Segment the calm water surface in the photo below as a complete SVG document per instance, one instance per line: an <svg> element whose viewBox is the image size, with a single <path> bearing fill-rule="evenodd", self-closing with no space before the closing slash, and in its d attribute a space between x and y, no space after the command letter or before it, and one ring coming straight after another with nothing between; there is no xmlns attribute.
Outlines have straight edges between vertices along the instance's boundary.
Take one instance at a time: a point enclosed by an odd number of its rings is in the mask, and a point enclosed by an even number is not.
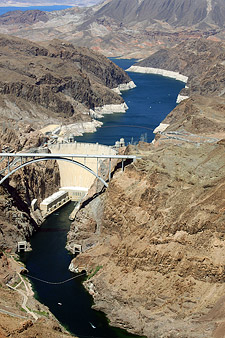
<svg viewBox="0 0 225 338"><path fill-rule="evenodd" d="M51 311L56 317L70 332L75 334L79 337L100 337L111 338L122 337L120 338L137 337L127 333L123 330L110 327L104 314L91 309L92 301L91 297L82 286L83 276L63 284L55 285L47 284L30 278L38 300L42 303L48 306ZM49 216L42 226L39 232L35 234L31 240L32 251L27 253L21 254L21 259L26 265L30 275L37 278L48 281L57 282L64 281L76 275L68 271L68 267L73 256L70 255L65 248L67 233L70 227L70 222L68 218L74 207L74 203L71 202L56 212ZM93 329L92 325L96 326Z"/></svg>
<svg viewBox="0 0 225 338"><path fill-rule="evenodd" d="M108 145L112 145L123 136L126 143L132 142L137 142L144 136L146 141L151 142L154 137L153 131L176 105L176 99L179 92L184 87L184 83L172 79L157 75L134 73L130 72L129 75L137 86L137 87L128 91L124 91L122 96L129 108L126 113L120 113L107 115L101 120L104 124L103 127L99 128L96 133L85 134L81 137L76 137L77 141L95 143L97 142ZM129 68L136 60L111 59L122 68L125 69Z"/></svg>
<svg viewBox="0 0 225 338"><path fill-rule="evenodd" d="M147 138L150 142L153 138L153 130L174 107L177 95L184 85L181 82L159 76L134 73L129 74L138 87L123 93L123 97L129 107L128 111L124 114L119 114L109 115L103 119L104 126L95 133L88 134L76 139L83 142L97 142L109 145L114 144L115 141L124 136L127 143L133 138L134 142L139 140L142 134L147 133ZM50 285L32 279L34 289L37 297L42 303L46 304L53 313L60 321L64 325L73 333L81 337L103 337L107 338L126 337L135 337L121 330L109 327L106 319L104 315L91 309L92 299L82 286L82 277L60 285ZM67 279L75 275L67 271L72 257L65 249L67 233L71 224L68 217L74 206L70 203L59 211L47 218L39 232L32 237L31 244L34 251L24 254L22 258L26 264L30 275L44 280L57 282ZM125 69L129 67L133 62L133 60L118 60L117 63Z"/></svg>

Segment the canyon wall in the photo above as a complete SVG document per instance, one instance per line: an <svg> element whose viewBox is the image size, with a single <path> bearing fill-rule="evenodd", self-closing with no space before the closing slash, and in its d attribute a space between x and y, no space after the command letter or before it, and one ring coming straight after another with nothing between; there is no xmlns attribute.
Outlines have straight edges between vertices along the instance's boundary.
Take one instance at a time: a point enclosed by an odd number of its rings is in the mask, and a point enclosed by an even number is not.
<svg viewBox="0 0 225 338"><path fill-rule="evenodd" d="M5 249L10 249L16 251L18 241L23 240L29 240L38 225L38 223L42 221L38 214L34 219L30 209L32 200L37 198L38 204L44 198L56 191L59 186L60 178L58 168L55 160L36 164L32 164L16 172L0 187L1 191L0 230L0 248ZM32 150L34 151L46 141L46 137L34 130L28 125L25 127L23 122L19 122L15 126L13 122L10 126L8 123L0 129L0 149L6 149L13 152ZM4 160L0 164L2 170L7 164Z"/></svg>
<svg viewBox="0 0 225 338"><path fill-rule="evenodd" d="M138 151L142 159L127 167L125 173L119 172L115 174L106 192L80 210L68 236L68 241L82 244L87 250L73 261L73 266L85 266L88 272L100 266L99 272L85 284L96 301L94 307L106 313L112 325L118 325L131 331L149 337L207 337L222 337L215 334L225 324L224 301L224 251L225 247L224 228L225 190L224 170L225 166L224 150L225 145L224 141L217 144L200 146L187 144L160 146L140 144ZM132 153L137 149L130 149Z"/></svg>
<svg viewBox="0 0 225 338"><path fill-rule="evenodd" d="M151 144L143 143L126 149L126 153L140 155L141 159L126 167L125 172L116 171L106 191L95 198L87 200L78 212L68 235L68 243L82 244L83 252L72 260L71 268L85 268L91 277L84 284L94 298L95 303L94 307L106 313L112 325L120 326L132 332L152 338L156 337L209 338L224 338L225 320L224 250L225 246L224 230L225 192L225 117L224 84L224 45L207 41L197 40L182 44L170 50L162 50L139 63L138 67L153 67L180 73L188 77L187 87L182 90L182 95L187 96L164 120L156 131L155 141Z"/></svg>

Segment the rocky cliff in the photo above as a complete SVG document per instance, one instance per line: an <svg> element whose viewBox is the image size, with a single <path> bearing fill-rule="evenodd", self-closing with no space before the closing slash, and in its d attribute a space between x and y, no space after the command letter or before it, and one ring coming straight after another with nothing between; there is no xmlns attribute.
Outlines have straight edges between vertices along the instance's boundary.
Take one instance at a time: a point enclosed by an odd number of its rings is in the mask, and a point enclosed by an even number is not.
<svg viewBox="0 0 225 338"><path fill-rule="evenodd" d="M100 268L96 275L86 282L86 286L94 297L95 308L106 312L112 324L121 326L133 332L150 337L225 337L219 333L225 322L224 305L224 214L225 202L224 185L225 180L224 141L211 145L203 145L184 143L157 145L140 145L138 149L131 149L131 153L138 151L143 158L125 169L125 173L118 172L112 180L106 193L95 199L79 212L69 235L69 240L89 248L72 262L74 266L85 266L88 272Z"/></svg>
<svg viewBox="0 0 225 338"><path fill-rule="evenodd" d="M34 219L30 209L31 203L34 198L38 198L38 202L50 195L57 190L60 184L60 179L58 167L55 161L49 161L46 163L40 163L26 167L17 172L7 181L1 186L0 215L0 249L10 249L16 251L18 240L28 240L34 232L40 220L38 215ZM0 131L0 149L5 151L12 152L26 151L30 149L36 150L40 146L47 140L39 131L35 131L29 126L25 127L23 122L17 123L16 125L12 123L3 125ZM6 161L0 161L0 170L7 166Z"/></svg>
<svg viewBox="0 0 225 338"><path fill-rule="evenodd" d="M44 45L39 45L26 40L0 35L0 42L1 49L0 62L0 118L19 120L21 117L28 123L40 126L53 122L63 123L66 119L67 123L77 121L91 121L89 114L90 109L108 104L123 103L123 98L110 89L117 87L121 84L130 82L129 76L105 57L100 55L85 48L76 48L71 44L60 41L53 41Z"/></svg>

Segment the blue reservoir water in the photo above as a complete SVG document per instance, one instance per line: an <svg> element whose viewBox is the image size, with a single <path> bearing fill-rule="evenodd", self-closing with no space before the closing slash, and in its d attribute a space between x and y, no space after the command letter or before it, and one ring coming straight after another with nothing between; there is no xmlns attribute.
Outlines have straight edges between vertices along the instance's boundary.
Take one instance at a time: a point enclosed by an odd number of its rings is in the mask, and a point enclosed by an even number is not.
<svg viewBox="0 0 225 338"><path fill-rule="evenodd" d="M0 15L1 15L8 12L12 11L21 10L19 11L33 10L37 9L43 11L49 11L47 12L58 10L62 10L68 8L72 7L71 6L61 5L55 5L53 6L38 6L20 7L0 7Z"/></svg>
<svg viewBox="0 0 225 338"><path fill-rule="evenodd" d="M97 142L110 145L123 136L128 143L133 136L134 141L138 141L142 133L147 133L148 141L151 141L153 137L153 130L174 107L177 95L184 85L183 83L170 79L158 76L134 73L129 74L138 87L122 94L129 107L127 113L109 115L103 119L104 126L95 133L87 134L77 139L84 142ZM55 285L47 284L31 278L37 298L43 303L47 305L56 318L73 333L80 337L94 337L117 338L136 337L121 330L110 327L104 315L91 309L92 299L82 286L83 277L80 277L64 284ZM30 275L43 280L57 282L65 280L74 276L68 269L72 257L65 249L67 233L71 224L68 217L74 206L70 203L55 214L49 216L42 226L39 232L34 235L31 241L33 251L28 253L23 254L22 259L26 264ZM124 68L128 68L133 62L132 60L116 60L117 63Z"/></svg>
<svg viewBox="0 0 225 338"><path fill-rule="evenodd" d="M130 72L129 74L131 78L137 86L137 87L128 91L124 91L122 96L129 108L126 113L119 113L107 115L101 120L104 124L103 127L99 128L96 133L87 133L80 137L75 138L77 141L94 143L98 142L102 144L109 145L113 144L122 137L124 137L126 143L132 142L138 142L144 135L147 142L151 142L154 137L153 131L176 105L176 99L179 92L184 87L184 83L173 79L157 75L136 73ZM114 59L110 59L122 68L125 69L129 68L136 60Z"/></svg>

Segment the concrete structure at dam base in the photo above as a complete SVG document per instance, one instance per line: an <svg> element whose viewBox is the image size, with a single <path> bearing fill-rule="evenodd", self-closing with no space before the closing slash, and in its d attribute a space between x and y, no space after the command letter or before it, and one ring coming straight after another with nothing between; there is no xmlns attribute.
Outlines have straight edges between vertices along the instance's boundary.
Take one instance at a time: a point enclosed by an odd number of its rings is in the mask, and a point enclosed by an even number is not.
<svg viewBox="0 0 225 338"><path fill-rule="evenodd" d="M40 208L42 216L45 217L47 216L61 207L70 201L69 197L68 192L62 190L57 192L43 200L40 204Z"/></svg>
<svg viewBox="0 0 225 338"><path fill-rule="evenodd" d="M85 197L88 191L88 189L83 187L63 187L59 189L59 191L53 194L45 199L40 203L40 207L41 213L43 217L46 217L64 205L71 201L76 201L78 202Z"/></svg>

